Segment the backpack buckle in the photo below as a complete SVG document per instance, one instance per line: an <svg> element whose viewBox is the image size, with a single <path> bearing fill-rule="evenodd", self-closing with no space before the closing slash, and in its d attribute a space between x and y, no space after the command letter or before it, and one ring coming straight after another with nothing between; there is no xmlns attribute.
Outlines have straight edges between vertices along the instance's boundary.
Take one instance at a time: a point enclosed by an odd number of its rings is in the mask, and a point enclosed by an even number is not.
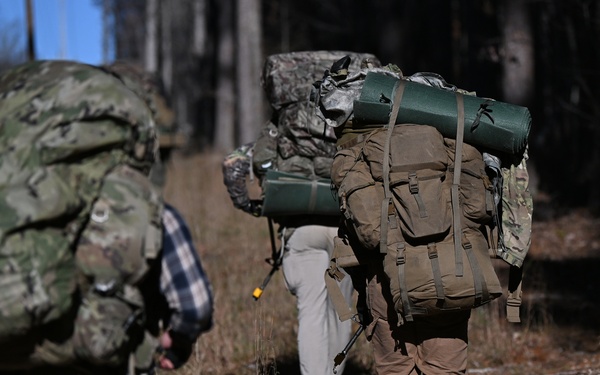
<svg viewBox="0 0 600 375"><path fill-rule="evenodd" d="M438 258L438 254L436 245L434 244L436 243L431 243L427 245L428 252L428 256L430 260Z"/></svg>
<svg viewBox="0 0 600 375"><path fill-rule="evenodd" d="M346 193L345 191L341 193L340 198L341 203L340 205L340 209L343 213L344 212L347 210L347 204Z"/></svg>
<svg viewBox="0 0 600 375"><path fill-rule="evenodd" d="M417 172L410 172L408 176L409 182L409 190L411 194L418 194L419 190L418 183L418 179L416 173Z"/></svg>
<svg viewBox="0 0 600 375"><path fill-rule="evenodd" d="M396 264L397 266L404 265L406 262L406 257L404 256L405 244L402 242L397 245L397 253Z"/></svg>

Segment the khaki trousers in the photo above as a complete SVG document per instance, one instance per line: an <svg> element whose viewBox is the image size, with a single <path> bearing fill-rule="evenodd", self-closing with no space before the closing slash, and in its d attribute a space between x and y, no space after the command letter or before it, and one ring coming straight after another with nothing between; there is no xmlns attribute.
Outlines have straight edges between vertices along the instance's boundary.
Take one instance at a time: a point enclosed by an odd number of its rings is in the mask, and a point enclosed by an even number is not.
<svg viewBox="0 0 600 375"><path fill-rule="evenodd" d="M373 320L367 328L366 333L373 347L376 371L378 375L406 375L465 374L467 365L468 327L470 311L462 311L442 314L430 317L414 317L414 322L406 322L398 327L398 317L393 307L392 299L384 276L380 272L372 276L367 285L367 304Z"/></svg>

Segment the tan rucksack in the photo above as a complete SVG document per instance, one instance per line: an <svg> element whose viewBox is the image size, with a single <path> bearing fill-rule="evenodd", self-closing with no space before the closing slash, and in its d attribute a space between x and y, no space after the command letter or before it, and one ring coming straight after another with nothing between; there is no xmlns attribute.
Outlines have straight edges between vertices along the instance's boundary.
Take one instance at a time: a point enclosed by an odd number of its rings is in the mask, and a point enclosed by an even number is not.
<svg viewBox="0 0 600 375"><path fill-rule="evenodd" d="M444 137L434 126L414 124L396 124L392 121L355 137L351 141L339 142L331 171L332 181L338 191L344 224L337 240L330 276L337 277L336 267L346 268L383 259L383 269L389 281L395 307L400 319L412 321L414 315L430 315L453 310L476 308L502 295L502 289L492 263L491 245L487 235L497 213L493 195L494 191L481 153L477 148L463 142L464 116L463 94L457 91L457 133L455 139ZM404 84L400 83L395 90L391 118L395 119L401 102ZM342 320L350 317L353 311L338 308Z"/></svg>
<svg viewBox="0 0 600 375"><path fill-rule="evenodd" d="M501 287L489 256L488 243L480 227L490 221L493 214L493 205L485 205L491 201L481 154L471 146L463 144L463 169L461 176L459 203L463 208L457 218L453 215L452 194L452 171L458 169L453 162L454 142L444 138L432 127L424 125L404 125L395 127L390 142L392 151L389 178L389 192L386 196L381 165L383 153L382 144L386 137L387 130L377 131L362 143L340 151L336 156L332 169L339 178L333 181L338 189L346 225L356 236L361 245L370 250L384 253L384 270L390 279L390 286L396 309L410 321L413 314L429 314L445 310L472 308L488 302L502 294ZM455 251L454 226L460 227L459 252ZM456 219L460 220L457 225L452 222Z"/></svg>

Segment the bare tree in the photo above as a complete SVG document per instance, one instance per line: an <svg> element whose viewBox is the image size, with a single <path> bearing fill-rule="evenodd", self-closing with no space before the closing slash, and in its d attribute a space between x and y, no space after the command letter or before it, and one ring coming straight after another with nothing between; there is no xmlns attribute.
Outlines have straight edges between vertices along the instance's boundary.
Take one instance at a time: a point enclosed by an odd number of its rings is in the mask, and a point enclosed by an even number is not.
<svg viewBox="0 0 600 375"><path fill-rule="evenodd" d="M156 72L158 69L158 25L160 21L159 16L159 0L147 0L146 7L146 27L145 42L144 65L145 69L150 72Z"/></svg>
<svg viewBox="0 0 600 375"><path fill-rule="evenodd" d="M264 121L263 110L263 94L260 84L260 78L262 58L261 37L260 0L237 0L237 45L236 72L238 115L238 130L240 143L246 143L256 139L258 132Z"/></svg>
<svg viewBox="0 0 600 375"><path fill-rule="evenodd" d="M234 80L235 67L234 62L235 57L233 28L234 0L220 0L218 6L218 31L219 39L217 43L217 64L218 68L217 72L216 93L216 126L215 149L229 151L236 147L234 140L235 118L236 120L235 110L234 95L235 91Z"/></svg>
<svg viewBox="0 0 600 375"><path fill-rule="evenodd" d="M23 34L19 32L21 25L17 20L0 25L0 71L1 71L23 62L27 59L26 55L25 42L22 38Z"/></svg>
<svg viewBox="0 0 600 375"><path fill-rule="evenodd" d="M26 3L27 18L28 52L28 57L30 61L35 60L36 57L34 45L33 12L31 0L27 0Z"/></svg>
<svg viewBox="0 0 600 375"><path fill-rule="evenodd" d="M515 104L526 105L531 101L534 87L534 60L533 39L532 32L529 20L528 5L528 1L518 0L507 0L503 2L504 8L502 14L503 58L503 79L502 83L504 100Z"/></svg>
<svg viewBox="0 0 600 375"><path fill-rule="evenodd" d="M195 55L200 57L206 55L208 32L207 19L209 8L206 0L195 0L193 3L193 38L192 51Z"/></svg>
<svg viewBox="0 0 600 375"><path fill-rule="evenodd" d="M114 17L113 13L112 0L98 0L97 5L102 7L102 47L103 63L105 64L109 63L109 59L110 47L112 39L114 28L112 21Z"/></svg>
<svg viewBox="0 0 600 375"><path fill-rule="evenodd" d="M173 78L173 67L172 30L171 23L172 25L173 1L163 1L160 3L161 19L161 76L167 92L172 94Z"/></svg>

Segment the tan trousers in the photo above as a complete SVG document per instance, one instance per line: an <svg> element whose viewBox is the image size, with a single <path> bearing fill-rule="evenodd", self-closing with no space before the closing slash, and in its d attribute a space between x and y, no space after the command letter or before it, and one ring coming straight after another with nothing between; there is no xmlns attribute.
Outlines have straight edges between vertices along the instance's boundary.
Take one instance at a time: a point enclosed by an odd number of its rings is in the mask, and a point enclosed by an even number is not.
<svg viewBox="0 0 600 375"><path fill-rule="evenodd" d="M467 365L468 325L470 311L461 311L430 317L414 317L414 322L406 322L398 327L397 320L397 315L394 310L390 293L384 277L380 273L371 278L367 285L367 304L373 320L366 330L367 337L372 344L374 352L376 370L378 375L408 375L465 374Z"/></svg>

